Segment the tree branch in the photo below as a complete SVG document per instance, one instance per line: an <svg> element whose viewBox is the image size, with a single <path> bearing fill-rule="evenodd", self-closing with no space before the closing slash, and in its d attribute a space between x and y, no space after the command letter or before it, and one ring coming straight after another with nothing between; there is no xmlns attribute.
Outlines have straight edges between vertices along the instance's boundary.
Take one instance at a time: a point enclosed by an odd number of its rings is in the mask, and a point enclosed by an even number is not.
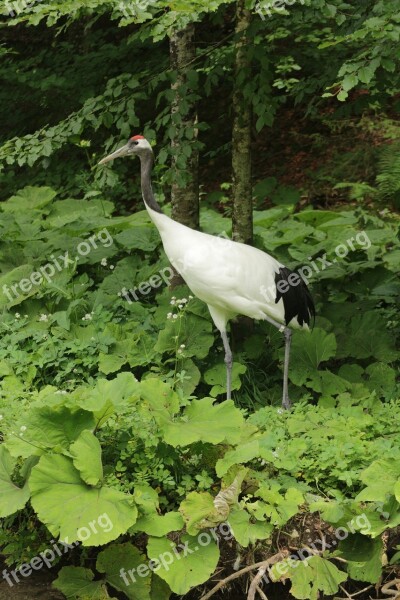
<svg viewBox="0 0 400 600"><path fill-rule="evenodd" d="M228 583L233 580L238 578L242 575L255 569L265 567L265 569L274 564L286 558L290 553L286 550L285 550L274 555L268 559L243 568L239 571L230 575L221 581L215 586L206 595L202 596L200 600L209 600L217 591L223 587Z"/></svg>

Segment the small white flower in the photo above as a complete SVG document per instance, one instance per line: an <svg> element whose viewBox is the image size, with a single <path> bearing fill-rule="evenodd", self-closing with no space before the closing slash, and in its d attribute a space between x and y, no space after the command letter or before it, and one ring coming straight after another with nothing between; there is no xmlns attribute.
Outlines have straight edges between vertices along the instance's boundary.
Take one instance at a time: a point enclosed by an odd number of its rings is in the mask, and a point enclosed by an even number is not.
<svg viewBox="0 0 400 600"><path fill-rule="evenodd" d="M170 305L174 306L176 303L176 301L173 297L170 302Z"/></svg>
<svg viewBox="0 0 400 600"><path fill-rule="evenodd" d="M16 320L20 319L21 316L20 313L16 312L18 313L15 313L15 318Z"/></svg>
<svg viewBox="0 0 400 600"><path fill-rule="evenodd" d="M81 319L84 320L88 320L88 321L92 320L92 314L94 313L88 313Z"/></svg>
<svg viewBox="0 0 400 600"><path fill-rule="evenodd" d="M173 317L173 315L170 311L167 315L167 319L172 319Z"/></svg>
<svg viewBox="0 0 400 600"><path fill-rule="evenodd" d="M182 309L183 307L182 303L181 305L180 303L178 306L179 309Z"/></svg>
<svg viewBox="0 0 400 600"><path fill-rule="evenodd" d="M185 298L183 298L180 300L181 304L185 304L189 301Z"/></svg>
<svg viewBox="0 0 400 600"><path fill-rule="evenodd" d="M28 315L26 314L25 313L24 318L28 318Z"/></svg>
<svg viewBox="0 0 400 600"><path fill-rule="evenodd" d="M189 300L193 299L193 296L191 295L189 295Z"/></svg>
<svg viewBox="0 0 400 600"><path fill-rule="evenodd" d="M48 315L44 314L41 314L39 320L39 321L44 322L48 322Z"/></svg>
<svg viewBox="0 0 400 600"><path fill-rule="evenodd" d="M114 265L110 265L109 269L110 267L110 270L112 270L116 267Z"/></svg>
<svg viewBox="0 0 400 600"><path fill-rule="evenodd" d="M102 258L101 263L102 266L107 266L107 258Z"/></svg>
<svg viewBox="0 0 400 600"><path fill-rule="evenodd" d="M0 420L4 419L3 418L3 415L0 414Z"/></svg>
<svg viewBox="0 0 400 600"><path fill-rule="evenodd" d="M182 354L183 350L182 352L182 349L179 348L177 351L178 354Z"/></svg>
<svg viewBox="0 0 400 600"><path fill-rule="evenodd" d="M184 349L186 347L185 344L181 344L180 347L182 349Z"/></svg>
<svg viewBox="0 0 400 600"><path fill-rule="evenodd" d="M278 408L277 411L278 414L283 414L284 410L282 408Z"/></svg>
<svg viewBox="0 0 400 600"><path fill-rule="evenodd" d="M178 317L178 315L174 314L173 317L173 319L177 319Z"/></svg>
<svg viewBox="0 0 400 600"><path fill-rule="evenodd" d="M123 293L119 292L116 294L120 297L123 295L121 294Z"/></svg>
<svg viewBox="0 0 400 600"><path fill-rule="evenodd" d="M23 425L23 426L20 427L20 431L22 432L26 431L27 427Z"/></svg>

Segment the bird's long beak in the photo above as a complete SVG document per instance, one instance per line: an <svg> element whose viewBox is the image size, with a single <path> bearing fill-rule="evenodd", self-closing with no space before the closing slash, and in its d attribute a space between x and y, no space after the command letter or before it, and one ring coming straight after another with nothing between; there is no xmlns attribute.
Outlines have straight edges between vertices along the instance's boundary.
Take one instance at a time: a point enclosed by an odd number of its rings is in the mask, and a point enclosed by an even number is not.
<svg viewBox="0 0 400 600"><path fill-rule="evenodd" d="M127 144L117 150L104 158L97 164L102 165L117 158L125 156L129 153L130 148L128 144Z"/></svg>

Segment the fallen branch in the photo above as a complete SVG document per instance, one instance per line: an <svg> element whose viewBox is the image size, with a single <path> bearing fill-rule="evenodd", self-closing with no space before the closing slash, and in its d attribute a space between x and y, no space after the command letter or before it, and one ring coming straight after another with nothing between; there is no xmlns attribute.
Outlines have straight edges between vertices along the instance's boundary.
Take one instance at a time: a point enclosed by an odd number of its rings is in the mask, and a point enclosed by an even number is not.
<svg viewBox="0 0 400 600"><path fill-rule="evenodd" d="M400 592L399 588L396 590L389 589L395 585L398 586L400 585L400 579L395 579L390 581L382 586L381 591L382 592L386 595L393 596L395 600L397 600L400 596Z"/></svg>
<svg viewBox="0 0 400 600"><path fill-rule="evenodd" d="M260 567L257 574L253 579L251 583L247 597L247 600L255 600L255 595L256 591L259 587L259 584L265 573L267 569L267 566L263 566L265 567Z"/></svg>
<svg viewBox="0 0 400 600"><path fill-rule="evenodd" d="M257 591L260 596L262 600L268 600L267 596L265 594L259 586L256 587Z"/></svg>
<svg viewBox="0 0 400 600"><path fill-rule="evenodd" d="M215 586L206 595L202 596L200 600L209 600L214 594L228 583L238 578L244 574L249 572L255 569L265 567L265 570L270 566L280 561L285 559L290 553L286 550L285 550L274 555L268 559L243 568L239 571L230 575L221 581Z"/></svg>

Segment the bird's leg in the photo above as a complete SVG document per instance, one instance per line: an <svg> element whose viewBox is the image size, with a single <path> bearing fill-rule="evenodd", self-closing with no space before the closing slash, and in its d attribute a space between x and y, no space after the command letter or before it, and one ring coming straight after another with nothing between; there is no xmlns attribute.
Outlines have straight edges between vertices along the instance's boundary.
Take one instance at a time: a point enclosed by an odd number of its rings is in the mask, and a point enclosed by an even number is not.
<svg viewBox="0 0 400 600"><path fill-rule="evenodd" d="M227 392L227 400L231 400L231 390L232 370L233 358L229 343L228 337L226 331L221 331L221 335L224 347L225 353L225 359L227 379L227 386L226 384Z"/></svg>
<svg viewBox="0 0 400 600"><path fill-rule="evenodd" d="M287 327L283 330L285 341L285 349L284 368L283 391L282 403L282 407L286 409L290 409L291 403L288 394L288 373L289 365L290 351L292 331Z"/></svg>

